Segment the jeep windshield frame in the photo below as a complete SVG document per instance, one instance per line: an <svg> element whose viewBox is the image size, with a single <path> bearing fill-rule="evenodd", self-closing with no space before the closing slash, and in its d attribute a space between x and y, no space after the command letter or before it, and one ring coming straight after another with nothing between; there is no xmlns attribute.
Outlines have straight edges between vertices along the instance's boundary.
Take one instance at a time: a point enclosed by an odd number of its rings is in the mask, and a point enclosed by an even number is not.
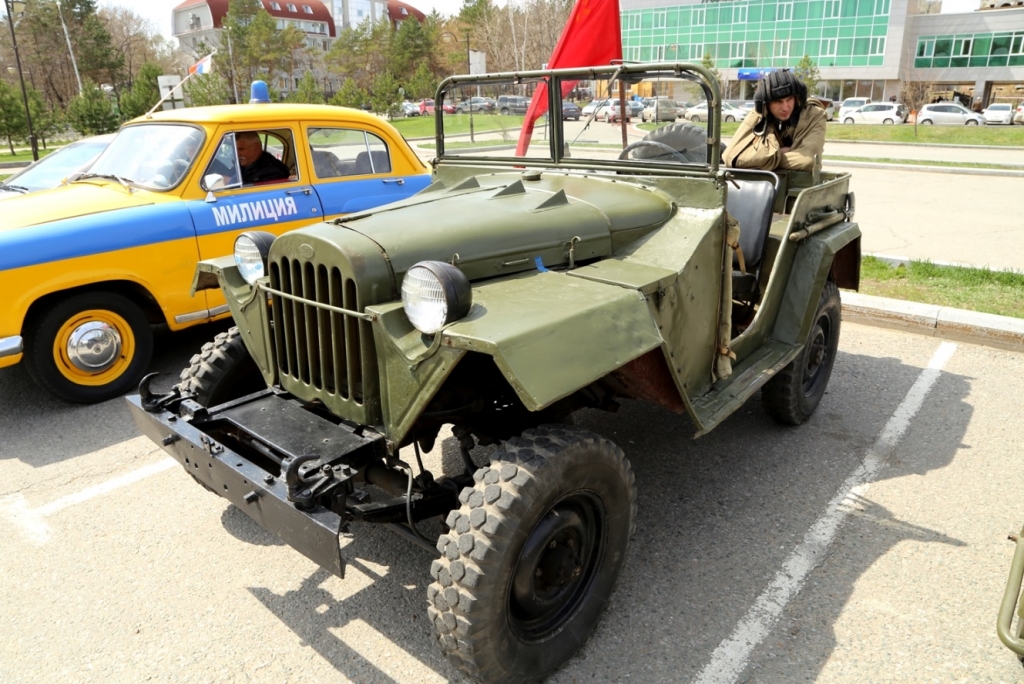
<svg viewBox="0 0 1024 684"><path fill-rule="evenodd" d="M437 151L432 166L508 167L515 168L532 167L589 170L606 170L610 173L717 175L720 166L721 96L717 80L702 64L674 63L617 64L595 67L452 76L442 81L436 92L435 142ZM624 132L622 145L602 144L586 139L590 125L597 126L597 111L583 116L574 130L568 130L561 113L563 101L571 101L565 96L578 90L582 82L591 84L595 100L630 99L631 89L653 88L660 92L671 92L672 83L699 90L710 104L706 129L706 154L700 163L665 162L646 158L617 159L627 144ZM521 128L514 118L504 117L498 136L488 127L490 115L477 113L444 114L444 110L470 94L501 95L546 96L546 104L536 121L527 156L516 156L516 145ZM633 143L643 137L632 129ZM470 133L463 132L468 119ZM612 121L618 126L629 126L623 122ZM581 156L581 150L595 153Z"/></svg>

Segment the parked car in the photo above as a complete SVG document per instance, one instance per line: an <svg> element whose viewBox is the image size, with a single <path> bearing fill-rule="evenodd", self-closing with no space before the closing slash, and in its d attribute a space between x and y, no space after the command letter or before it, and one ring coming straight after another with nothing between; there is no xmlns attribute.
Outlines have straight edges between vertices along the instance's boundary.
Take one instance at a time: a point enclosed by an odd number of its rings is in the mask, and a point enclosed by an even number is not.
<svg viewBox="0 0 1024 684"><path fill-rule="evenodd" d="M0 368L24 362L31 377L44 389L65 400L86 403L106 400L136 387L148 368L153 348L153 324L164 324L173 331L227 316L224 297L214 291L193 296L190 291L197 261L230 252L236 236L249 229L279 234L292 229L409 197L430 183L429 171L397 130L377 116L353 109L323 105L252 104L164 110L126 123L86 173L67 185L4 200L0 250L0 287L6 302L0 310ZM289 175L256 183L242 182L235 142L236 134L257 132L265 150L284 164Z"/></svg>
<svg viewBox="0 0 1024 684"><path fill-rule="evenodd" d="M445 102L442 106L442 110L444 114L456 114L456 105L449 102Z"/></svg>
<svg viewBox="0 0 1024 684"><path fill-rule="evenodd" d="M612 99L606 101L598 111L597 118L601 119L609 123L620 121L624 112L626 121L630 121L632 114L632 109L627 102L623 109L622 100Z"/></svg>
<svg viewBox="0 0 1024 684"><path fill-rule="evenodd" d="M637 99L627 99L627 104L630 110L631 117L636 118L641 117L644 107L642 101Z"/></svg>
<svg viewBox="0 0 1024 684"><path fill-rule="evenodd" d="M686 109L686 118L695 123L699 123L708 120L708 102L704 101ZM721 111L722 121L729 122L742 121L745 117L747 113L743 110L733 105L723 102L721 106Z"/></svg>
<svg viewBox="0 0 1024 684"><path fill-rule="evenodd" d="M563 120L570 120L579 121L582 115L582 111L579 106L572 102L566 101L562 101L562 116Z"/></svg>
<svg viewBox="0 0 1024 684"><path fill-rule="evenodd" d="M1015 112L1011 103L993 103L981 113L987 124L1001 124L1012 125Z"/></svg>
<svg viewBox="0 0 1024 684"><path fill-rule="evenodd" d="M1012 122L1014 124L1024 124L1024 102L1022 102L1017 106Z"/></svg>
<svg viewBox="0 0 1024 684"><path fill-rule="evenodd" d="M496 108L499 114L506 116L514 114L522 115L527 112L529 105L529 101L525 96L504 95L498 97L496 103Z"/></svg>
<svg viewBox="0 0 1024 684"><path fill-rule="evenodd" d="M872 102L871 98L865 97L850 97L843 100L839 108L838 117L839 122L844 122L846 119L846 115L854 110Z"/></svg>
<svg viewBox="0 0 1024 684"><path fill-rule="evenodd" d="M488 98L480 97L472 97L459 103L455 107L455 113L460 114L469 112L492 113L496 110L494 101Z"/></svg>
<svg viewBox="0 0 1024 684"><path fill-rule="evenodd" d="M755 400L780 424L801 425L820 407L825 415L805 428L814 437L851 407L845 383L828 391L832 367L859 363L851 354L839 355L843 288L857 288L861 242L847 173L726 169L706 159L708 135L717 142L719 126L707 132L686 122L665 126L621 150L618 157L565 155L563 145L541 146L532 157L448 152L439 116L433 186L397 206L362 213L353 220L313 226L269 240L253 250L241 240L236 255L200 263L201 294L215 289L227 296L237 326L203 346L173 392L157 396L144 385L127 403L140 430L199 483L321 567L297 559L292 623L316 618L352 551L364 557L385 526L416 545L388 556L405 584L423 584L423 629L470 681L542 682L582 648L607 610L619 624L638 610L614 595L637 523L653 526L643 534L673 544L675 507L637 514L638 488L660 476L666 489L688 487L701 452L638 478L628 456L646 457L643 444L623 450L597 413L644 402L635 414L649 440L678 439L690 419L697 437L721 425L738 444L766 429L749 415ZM163 524L198 536L222 517L226 502L179 496L178 482L154 491ZM621 64L545 72L543 78L557 94L584 79L618 88L611 76L643 80L645 64ZM433 473L419 466L419 449L440 448L443 439L463 455ZM724 229L726 209L740 222L745 268L734 267ZM395 582L359 587L361 609L382 608ZM516 74L478 75L474 79L490 89L510 85ZM675 68L708 91L714 83L683 63ZM549 112L553 141L567 140L558 109ZM166 657L181 657L189 644L169 638ZM231 548L204 563L230 566ZM573 413L587 409L586 429L573 425ZM364 538L340 549L340 533ZM413 580L415 562L431 580ZM183 524L200 516L205 526Z"/></svg>
<svg viewBox="0 0 1024 684"><path fill-rule="evenodd" d="M435 105L434 100L430 99L424 99L419 102L419 108L421 115L433 115L435 110Z"/></svg>
<svg viewBox="0 0 1024 684"><path fill-rule="evenodd" d="M891 125L906 122L909 113L906 107L901 103L887 102L883 103L873 103L865 105L848 113L842 121L846 124L882 124Z"/></svg>
<svg viewBox="0 0 1024 684"><path fill-rule="evenodd" d="M812 96L808 99L813 99L821 104L825 111L827 121L833 121L835 117L836 111L835 102L829 98L818 96Z"/></svg>
<svg viewBox="0 0 1024 684"><path fill-rule="evenodd" d="M406 117L416 117L421 115L421 110L418 104L410 102L403 102L401 105L402 114Z"/></svg>
<svg viewBox="0 0 1024 684"><path fill-rule="evenodd" d="M674 101L666 99L657 98L649 100L649 104L642 110L641 117L643 122L651 121L655 122L668 121L675 121L679 116L680 109Z"/></svg>
<svg viewBox="0 0 1024 684"><path fill-rule="evenodd" d="M114 136L112 133L82 139L68 144L54 151L11 176L0 184L0 200L15 197L37 191L56 187L74 173L84 171L107 146Z"/></svg>
<svg viewBox="0 0 1024 684"><path fill-rule="evenodd" d="M985 119L979 114L971 111L959 103L945 102L922 105L917 115L917 123L924 125L980 125L985 123Z"/></svg>
<svg viewBox="0 0 1024 684"><path fill-rule="evenodd" d="M589 117L596 114L602 105L607 102L607 98L603 99L596 99L591 101L582 108L582 116Z"/></svg>

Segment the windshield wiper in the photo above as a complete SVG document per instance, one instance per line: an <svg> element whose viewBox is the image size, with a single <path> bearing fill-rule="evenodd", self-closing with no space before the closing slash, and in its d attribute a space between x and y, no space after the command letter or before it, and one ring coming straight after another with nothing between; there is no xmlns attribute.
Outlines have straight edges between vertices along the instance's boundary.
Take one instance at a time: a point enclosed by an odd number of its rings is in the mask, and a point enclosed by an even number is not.
<svg viewBox="0 0 1024 684"><path fill-rule="evenodd" d="M5 184L0 187L5 190L11 190L23 194L30 192L30 189L26 187L14 184Z"/></svg>
<svg viewBox="0 0 1024 684"><path fill-rule="evenodd" d="M111 180L115 180L121 184L125 189L132 190L131 184L132 180L123 178L115 174L87 173L78 177L74 182L94 178L98 178Z"/></svg>

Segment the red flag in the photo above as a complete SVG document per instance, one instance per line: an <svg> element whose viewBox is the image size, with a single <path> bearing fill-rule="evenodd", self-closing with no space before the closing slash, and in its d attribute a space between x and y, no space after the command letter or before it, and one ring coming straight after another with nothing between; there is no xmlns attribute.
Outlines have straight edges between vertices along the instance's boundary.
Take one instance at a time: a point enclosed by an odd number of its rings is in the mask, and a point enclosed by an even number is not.
<svg viewBox="0 0 1024 684"><path fill-rule="evenodd" d="M577 0L572 10L565 27L548 63L550 69L607 65L614 59L622 59L620 16L618 0ZM516 156L525 156L534 128L534 123L548 108L547 86L541 83L536 89L524 121L518 142ZM563 97L574 87L575 82L562 82Z"/></svg>

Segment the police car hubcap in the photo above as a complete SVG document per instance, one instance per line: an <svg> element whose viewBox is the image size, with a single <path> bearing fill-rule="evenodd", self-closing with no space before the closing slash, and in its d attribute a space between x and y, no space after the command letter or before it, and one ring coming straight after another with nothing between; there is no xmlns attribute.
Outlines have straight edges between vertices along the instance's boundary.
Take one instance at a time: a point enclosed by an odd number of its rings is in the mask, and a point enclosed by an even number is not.
<svg viewBox="0 0 1024 684"><path fill-rule="evenodd" d="M75 367L86 372L99 372L107 369L120 357L122 345L121 337L117 330L107 323L92 321L77 327L70 336L67 349L68 357Z"/></svg>

